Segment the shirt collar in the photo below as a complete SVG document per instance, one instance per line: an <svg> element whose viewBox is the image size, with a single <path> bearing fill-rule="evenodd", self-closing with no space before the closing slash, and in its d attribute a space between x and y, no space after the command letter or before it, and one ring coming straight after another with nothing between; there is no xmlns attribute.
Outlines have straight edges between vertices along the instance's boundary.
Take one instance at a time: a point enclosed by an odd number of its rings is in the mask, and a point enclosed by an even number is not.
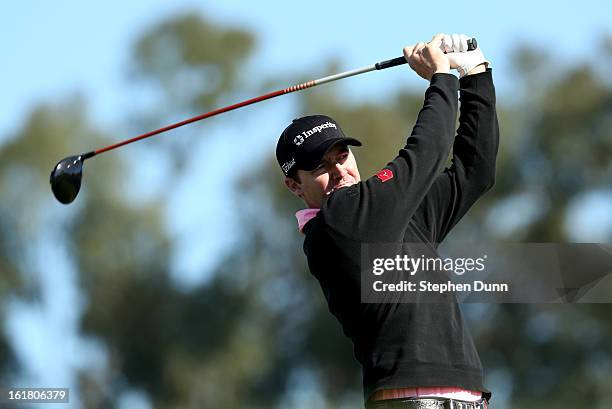
<svg viewBox="0 0 612 409"><path fill-rule="evenodd" d="M301 233L303 233L303 229L307 222L316 216L320 210L319 208L307 208L297 211L295 214L298 224L298 228Z"/></svg>

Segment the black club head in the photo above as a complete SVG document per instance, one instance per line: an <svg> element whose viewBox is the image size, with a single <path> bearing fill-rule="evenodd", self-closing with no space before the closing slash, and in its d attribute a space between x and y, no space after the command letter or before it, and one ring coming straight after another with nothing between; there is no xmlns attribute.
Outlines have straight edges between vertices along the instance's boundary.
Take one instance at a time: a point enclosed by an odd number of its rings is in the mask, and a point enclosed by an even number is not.
<svg viewBox="0 0 612 409"><path fill-rule="evenodd" d="M77 197L81 184L84 155L79 155L77 156L72 156L62 159L53 169L50 176L50 181L52 190L57 200L64 204L69 204Z"/></svg>

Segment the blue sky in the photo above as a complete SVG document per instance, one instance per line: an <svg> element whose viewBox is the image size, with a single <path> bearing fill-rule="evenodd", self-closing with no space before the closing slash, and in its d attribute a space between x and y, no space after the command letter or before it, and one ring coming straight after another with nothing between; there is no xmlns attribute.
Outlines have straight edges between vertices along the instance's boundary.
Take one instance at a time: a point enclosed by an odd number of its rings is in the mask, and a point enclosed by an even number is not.
<svg viewBox="0 0 612 409"><path fill-rule="evenodd" d="M436 32L458 32L476 36L485 55L493 62L499 98L511 98L519 78L512 71L507 54L517 43L526 42L548 49L559 62L569 64L578 59L594 59L600 33L612 33L609 2L588 0L578 3L515 1L502 3L489 1L455 2L336 2L326 1L288 2L144 0L121 1L111 0L105 2L49 1L7 2L0 15L3 42L0 105L0 141L19 129L30 109L42 101L56 103L74 92L83 93L90 105L90 114L93 122L112 129L131 129L129 124L122 123L127 114L147 107L147 101L136 98L126 79L130 49L142 31L171 16L186 10L196 10L221 24L238 25L257 33L257 50L246 71L255 82L283 71L289 73L320 73L321 64L334 56L348 70L400 55L403 45L428 39ZM15 314L6 326L24 342L35 338L49 340L58 348L52 358L45 342L22 343L21 356L28 363L30 382L48 386L50 381L60 379L62 384L72 384L71 369L80 364L73 359L74 351L97 350L93 345L80 345L74 340L59 347L67 333L74 333L77 314L61 308L66 303L79 304L78 295L68 287L63 296L42 295L44 300L35 310L15 303ZM220 220L231 218L232 206L218 201L203 208L199 200L207 191L224 192L224 185L212 186L209 179L199 177L181 182L168 208L168 224L179 249L174 263L186 274L185 283L195 282L202 277L189 277L212 263L210 254L221 251L228 242L216 240ZM403 87L425 87L424 83L404 67L371 74L342 82L342 89L354 98L383 100L391 92ZM264 128L270 139L265 141L247 140L255 158L241 158L247 166L271 150L278 131L296 114L289 99L282 103L271 101L252 108L258 117L245 116L245 121ZM196 150L209 157L222 157L238 117L233 115L210 131L213 137L198 144ZM75 273L62 255L48 253L42 248L43 257L56 257L56 282L70 285ZM191 174L202 176L212 171L217 164L200 162L189 164ZM145 166L136 171L154 187L157 169ZM595 195L584 199L594 201L592 208L601 214L607 212ZM570 216L584 225L584 216L574 211ZM136 393L125 398L132 403L139 399ZM42 322L56 322L62 325L36 325ZM609 192L602 192L601 196L610 200ZM120 134L117 140L133 136ZM584 230L576 237L586 238ZM193 229L197 225L207 229Z"/></svg>
<svg viewBox="0 0 612 409"><path fill-rule="evenodd" d="M150 0L91 2L65 1L35 1L7 2L0 16L3 36L3 91L0 100L0 129L14 129L31 106L42 99L52 100L72 91L82 91L91 99L97 120L113 120L121 117L124 101L125 73L130 47L144 28L185 9L198 10L223 23L241 25L256 32L259 40L258 51L251 73L259 77L266 75L269 67L290 71L316 69L319 62L334 56L345 62L347 68L358 67L401 54L401 48L408 43L428 39L435 31L471 33L477 37L482 48L497 68L497 83L501 92L511 92L514 78L508 68L507 53L517 41L526 41L549 48L563 62L593 51L592 45L603 31L609 29L609 5L604 1L583 0L578 8L576 3L520 1L502 3L476 0L464 6L457 2L437 2L435 6L402 2L363 2L362 7L353 2L311 1L307 3L229 1L207 2ZM392 79L400 79L398 69L392 74L386 73L384 78L359 82L357 94L376 98L383 81L389 87Z"/></svg>

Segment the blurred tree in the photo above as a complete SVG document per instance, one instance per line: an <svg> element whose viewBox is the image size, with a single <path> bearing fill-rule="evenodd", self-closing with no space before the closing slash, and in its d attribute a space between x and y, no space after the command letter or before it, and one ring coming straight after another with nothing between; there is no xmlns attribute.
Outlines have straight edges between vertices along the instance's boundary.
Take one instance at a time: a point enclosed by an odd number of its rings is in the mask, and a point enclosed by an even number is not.
<svg viewBox="0 0 612 409"><path fill-rule="evenodd" d="M146 118L138 118L145 121L140 129L152 129L164 125L180 116L182 118L206 112L218 107L240 85L238 73L242 70L254 47L254 39L250 33L238 28L220 26L196 13L187 12L162 22L148 30L139 37L134 46L130 71L131 77L136 83L147 85L158 98L157 103ZM170 141L166 138L155 138L151 143L161 145L175 165L175 170L181 170L194 142L184 136ZM209 126L212 119L207 121Z"/></svg>
<svg viewBox="0 0 612 409"><path fill-rule="evenodd" d="M234 89L238 75L253 47L253 39L251 34L239 29L219 26L195 13L185 13L166 21L146 32L137 40L134 52L134 70L136 76L150 81L161 88L166 97L170 98L171 106L180 108L195 109L206 111L213 109L223 95Z"/></svg>
<svg viewBox="0 0 612 409"><path fill-rule="evenodd" d="M508 129L502 121L502 146L496 186L478 205L491 210L490 239L502 240L563 243L571 240L567 216L569 206L582 195L601 189L610 189L612 146L612 133L610 123L612 116L612 91L609 84L593 70L587 61L572 67L565 67L557 61L548 61L544 52L519 48L516 71L524 77L527 89L514 112L515 119L523 122ZM609 341L612 331L612 321L608 304L585 305L498 305L476 323L477 340L486 367L490 373L507 375L499 385L510 400L509 407L523 408L541 407L548 408L593 407L604 408L612 395L612 345ZM492 223L504 222L505 216L518 222L513 228L499 230ZM516 218L515 212L522 212L522 217ZM608 243L612 238L612 232L608 232ZM510 143L513 149L503 148Z"/></svg>
<svg viewBox="0 0 612 409"><path fill-rule="evenodd" d="M13 135L5 135L4 144L0 146L0 195L3 199L0 203L0 301L0 315L5 323L5 309L11 301L19 299L41 304L41 263L37 251L42 244L53 247L55 243L42 243L47 239L55 236L61 226L57 209L48 184L50 170L56 160L77 149L85 149L82 140L100 141L100 134L93 131L87 121L82 97L74 96L68 100L53 106L43 104L35 107L26 119L22 128ZM0 339L0 385L15 385L20 368L8 343L8 334L3 333Z"/></svg>

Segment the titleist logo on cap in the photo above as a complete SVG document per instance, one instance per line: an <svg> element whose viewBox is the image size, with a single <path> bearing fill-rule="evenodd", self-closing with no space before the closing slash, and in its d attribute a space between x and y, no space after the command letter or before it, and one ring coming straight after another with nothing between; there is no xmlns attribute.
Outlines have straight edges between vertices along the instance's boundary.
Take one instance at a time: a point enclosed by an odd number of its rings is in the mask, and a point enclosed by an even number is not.
<svg viewBox="0 0 612 409"><path fill-rule="evenodd" d="M281 168L286 175L289 171L295 164L296 163L295 158L292 158L291 160L284 163Z"/></svg>
<svg viewBox="0 0 612 409"><path fill-rule="evenodd" d="M335 124L331 122L327 122L323 124L316 126L309 130L304 131L300 134L295 137L293 141L295 145L299 146L300 145L309 137L314 134L320 132L324 129L334 127L332 128L337 129L336 124Z"/></svg>

